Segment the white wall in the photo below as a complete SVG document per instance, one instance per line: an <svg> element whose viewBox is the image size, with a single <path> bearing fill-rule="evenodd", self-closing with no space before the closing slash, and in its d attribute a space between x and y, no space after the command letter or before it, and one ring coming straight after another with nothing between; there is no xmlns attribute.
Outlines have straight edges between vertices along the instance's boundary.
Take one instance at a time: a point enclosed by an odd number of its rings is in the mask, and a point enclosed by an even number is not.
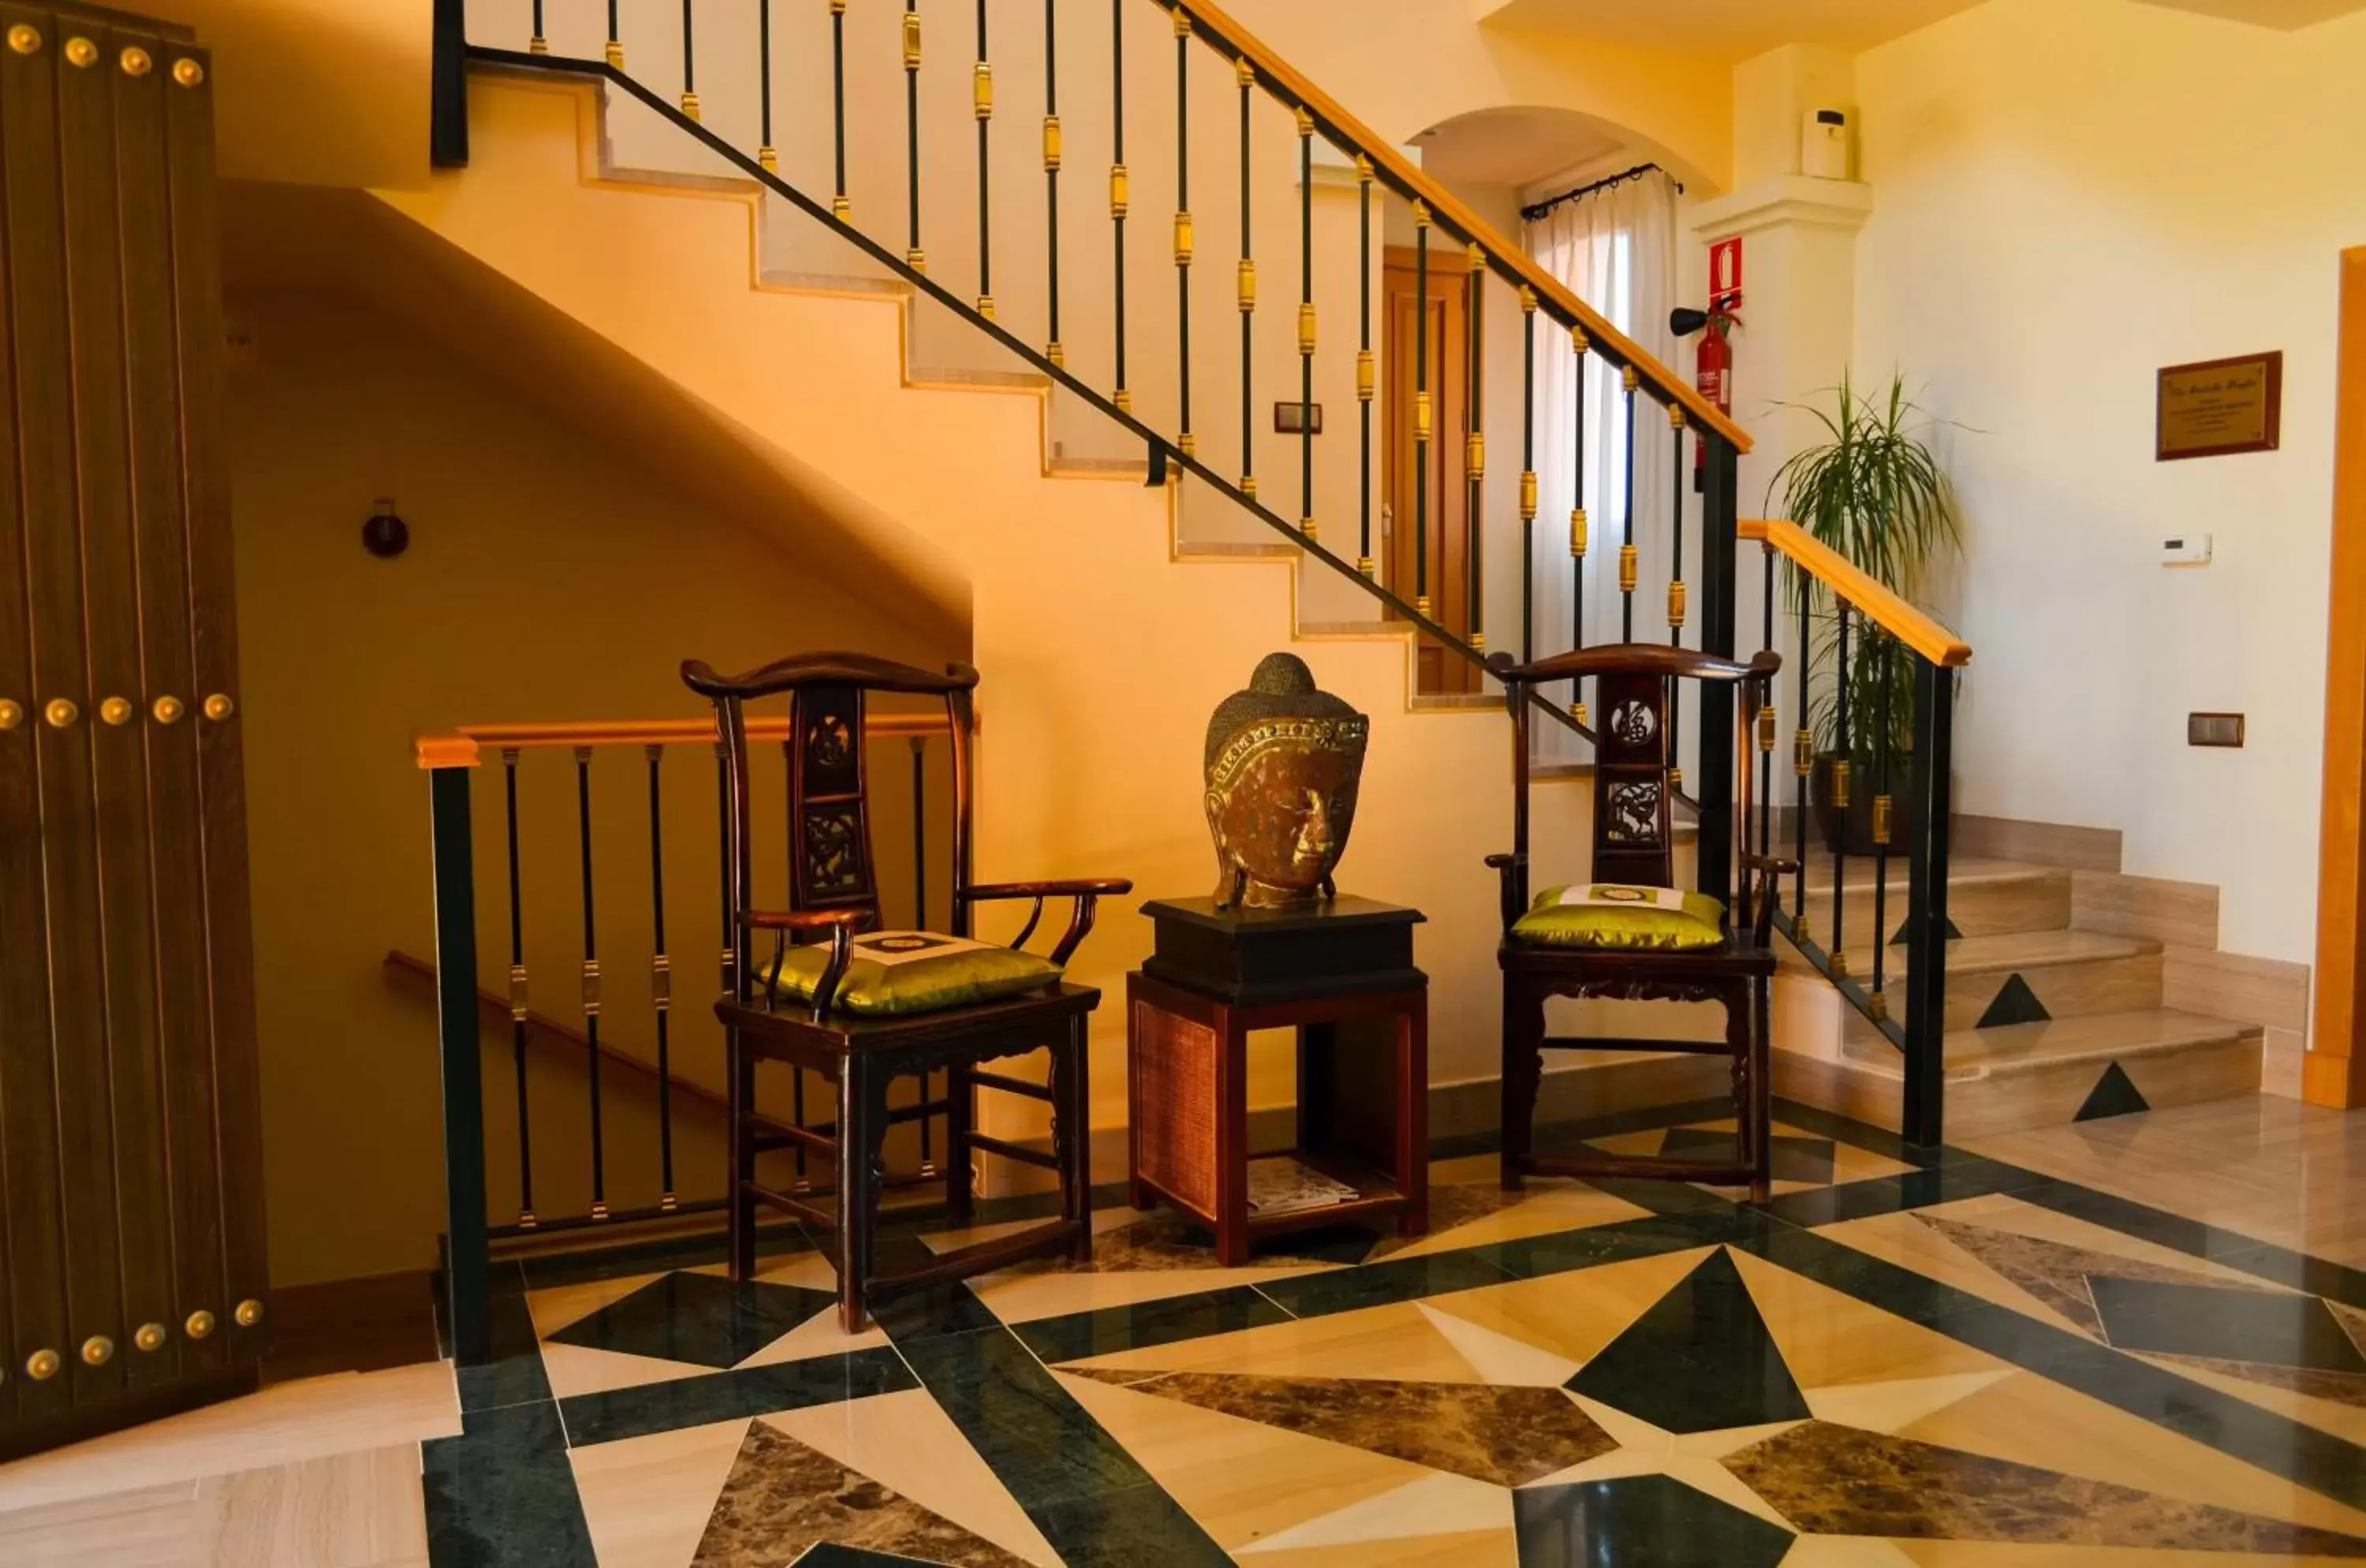
<svg viewBox="0 0 2366 1568"><path fill-rule="evenodd" d="M2302 962L2312 958L2329 531L2338 251L2365 242L2366 16L2286 34L2114 0L1994 0L1859 59L1864 172L1878 197L1858 255L1857 368L1871 377L1902 367L1932 411L1965 425L1942 436L1966 509L1968 560L1951 617L1976 649L1956 730L1957 807L1967 812L2124 829L2128 872L2220 885L2224 948ZM2164 465L2153 461L2154 376L2161 365L2274 349L2287 355L2282 451ZM2182 719L2198 708L2248 712L2247 750L2188 750ZM2217 536L2214 565L2173 571L2156 563L2159 540L2194 529Z"/></svg>

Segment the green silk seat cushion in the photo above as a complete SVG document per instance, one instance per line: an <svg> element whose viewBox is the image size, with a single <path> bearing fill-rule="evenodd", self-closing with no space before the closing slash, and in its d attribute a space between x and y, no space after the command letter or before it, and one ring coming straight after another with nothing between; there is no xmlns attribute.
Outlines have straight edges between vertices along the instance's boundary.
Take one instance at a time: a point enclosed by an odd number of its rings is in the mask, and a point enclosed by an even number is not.
<svg viewBox="0 0 2366 1568"><path fill-rule="evenodd" d="M916 931L878 931L851 938L851 957L832 1005L862 1016L907 1015L946 1010L1034 990L1060 978L1062 967L1034 954L963 938ZM789 947L774 985L781 997L809 1003L828 961L829 944L826 942ZM759 983L774 979L770 958L758 959Z"/></svg>
<svg viewBox="0 0 2366 1568"><path fill-rule="evenodd" d="M1678 951L1714 948L1726 943L1723 903L1708 895L1647 886L1605 884L1582 884L1548 889L1536 897L1529 910L1512 925L1513 941L1538 946L1623 950Z"/></svg>

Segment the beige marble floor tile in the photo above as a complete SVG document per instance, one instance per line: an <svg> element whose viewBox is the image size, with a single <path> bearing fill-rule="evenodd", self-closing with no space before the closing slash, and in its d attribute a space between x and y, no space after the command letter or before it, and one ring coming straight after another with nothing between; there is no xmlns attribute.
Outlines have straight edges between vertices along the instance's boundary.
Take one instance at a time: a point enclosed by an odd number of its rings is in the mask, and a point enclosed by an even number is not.
<svg viewBox="0 0 2366 1568"><path fill-rule="evenodd" d="M1552 1183L1531 1179L1530 1196L1464 1223L1439 1226L1440 1216L1452 1213L1452 1190L1432 1186L1432 1234L1400 1244L1384 1244L1380 1253L1389 1257L1412 1257L1643 1218L1649 1211L1580 1182ZM1484 1188L1492 1190L1495 1179L1491 1172ZM1451 1184L1468 1189L1481 1187L1479 1183Z"/></svg>
<svg viewBox="0 0 2366 1568"><path fill-rule="evenodd" d="M1294 1551L1356 1545L1375 1548L1432 1537L1508 1536L1514 1521L1511 1492L1459 1475L1433 1474L1261 1539L1237 1551L1239 1557L1266 1564Z"/></svg>
<svg viewBox="0 0 2366 1568"><path fill-rule="evenodd" d="M2352 1443L2366 1446L2366 1410L2243 1378L2168 1357L2146 1356L2141 1358L2180 1377L2211 1387L2297 1421L2340 1437Z"/></svg>
<svg viewBox="0 0 2366 1568"><path fill-rule="evenodd" d="M1914 1568L1913 1561L1894 1542L1870 1538L1830 1536L1801 1536L1783 1560L1783 1568Z"/></svg>
<svg viewBox="0 0 2366 1568"><path fill-rule="evenodd" d="M1356 1378L1416 1382L1489 1382L1415 1303L1398 1303L1324 1317L1279 1323L1234 1333L1081 1359L1072 1365L1097 1370L1253 1373L1263 1376Z"/></svg>
<svg viewBox="0 0 2366 1568"><path fill-rule="evenodd" d="M407 1444L213 1478L199 1483L200 1499L215 1504L220 1512L215 1561L245 1568L362 1568L424 1559L428 1549L419 1447Z"/></svg>
<svg viewBox="0 0 2366 1568"><path fill-rule="evenodd" d="M1060 1383L1129 1452L1222 1547L1235 1552L1258 1540L1438 1473L1405 1461L1085 1378L1055 1373Z"/></svg>
<svg viewBox="0 0 2366 1568"><path fill-rule="evenodd" d="M545 1340L541 1348L545 1371L555 1395L561 1399L709 1374L716 1369L696 1364Z"/></svg>
<svg viewBox="0 0 2366 1568"><path fill-rule="evenodd" d="M1448 1534L1427 1534L1410 1538L1271 1551L1245 1551L1239 1554L1245 1562L1254 1562L1259 1568L1517 1568L1517 1540L1513 1532L1509 1529Z"/></svg>
<svg viewBox="0 0 2366 1568"><path fill-rule="evenodd" d="M1803 1391L1809 1406L1819 1419L1876 1432L1895 1434L2012 1374L2012 1369L2001 1367L1992 1371L1826 1386Z"/></svg>
<svg viewBox="0 0 2366 1568"><path fill-rule="evenodd" d="M531 1290L526 1292L526 1303L537 1337L545 1339L660 1278L660 1273L652 1272Z"/></svg>
<svg viewBox="0 0 2366 1568"><path fill-rule="evenodd" d="M1414 1303L1425 1318L1487 1382L1505 1386L1561 1387L1580 1369L1577 1362L1423 1303Z"/></svg>
<svg viewBox="0 0 2366 1568"><path fill-rule="evenodd" d="M842 1330L835 1305L826 1308L738 1364L743 1368L772 1365L884 1347L890 1342L887 1334L874 1323L852 1336Z"/></svg>
<svg viewBox="0 0 2366 1568"><path fill-rule="evenodd" d="M970 1289L1004 1323L1014 1324L1294 1277L1336 1266L1305 1260L1236 1269L1187 1267L1076 1269L1046 1258L972 1280ZM992 1239L1027 1228L1040 1222L1023 1221L927 1235L923 1240L939 1251ZM1125 1208L1094 1213L1095 1235L1103 1237L1152 1217L1146 1212Z"/></svg>
<svg viewBox="0 0 2366 1568"><path fill-rule="evenodd" d="M750 1425L744 1417L715 1424L570 1450L569 1456L600 1568L688 1568Z"/></svg>
<svg viewBox="0 0 2366 1568"><path fill-rule="evenodd" d="M376 1372L342 1374L275 1385L254 1394L0 1466L0 1511L280 1465L455 1435L461 1429L454 1376L449 1363L425 1363Z"/></svg>
<svg viewBox="0 0 2366 1568"><path fill-rule="evenodd" d="M1898 1212L1820 1227L1818 1234L1842 1245L2066 1330L2079 1331L2079 1325L2018 1285L2013 1284L1910 1213Z"/></svg>
<svg viewBox="0 0 2366 1568"><path fill-rule="evenodd" d="M2030 1372L2018 1372L1901 1428L1898 1436L2133 1488L2183 1501L2199 1502L2366 1538L2366 1514Z"/></svg>
<svg viewBox="0 0 2366 1568"><path fill-rule="evenodd" d="M0 1561L14 1568L82 1568L100 1562L124 1568L209 1568L220 1514L219 1498L199 1498L199 1483L193 1480L0 1512Z"/></svg>
<svg viewBox="0 0 2366 1568"><path fill-rule="evenodd" d="M1795 1382L1804 1390L1831 1386L2011 1371L2009 1364L1954 1339L1871 1306L1828 1287L1737 1250L1733 1259Z"/></svg>
<svg viewBox="0 0 2366 1568"><path fill-rule="evenodd" d="M926 1390L912 1390L761 1417L791 1437L851 1470L870 1477L944 1518L1042 1568L1059 1568L1059 1558L1021 1507Z"/></svg>
<svg viewBox="0 0 2366 1568"><path fill-rule="evenodd" d="M1425 1307L1582 1365L1597 1354L1703 1260L1711 1249L1704 1247L1430 1298Z"/></svg>
<svg viewBox="0 0 2366 1568"><path fill-rule="evenodd" d="M2116 1256L2243 1287L2274 1291L2284 1289L2259 1277L2003 1194L1921 1209L1918 1213Z"/></svg>

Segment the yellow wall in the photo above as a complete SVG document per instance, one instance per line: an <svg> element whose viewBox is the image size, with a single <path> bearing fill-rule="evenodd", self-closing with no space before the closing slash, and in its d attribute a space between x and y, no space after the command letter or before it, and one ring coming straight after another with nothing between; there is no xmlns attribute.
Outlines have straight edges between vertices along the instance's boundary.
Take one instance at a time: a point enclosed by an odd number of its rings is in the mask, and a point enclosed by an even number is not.
<svg viewBox="0 0 2366 1568"><path fill-rule="evenodd" d="M231 400L268 1173L275 1277L287 1283L428 1265L442 1221L438 1079L432 1009L380 973L389 949L432 953L426 779L410 761L410 735L468 719L698 716L675 671L685 655L738 667L801 649L847 645L930 664L965 651L864 606L817 563L689 502L663 479L618 458L601 433L555 421L384 318L323 295L268 294L234 298L232 316L253 342L252 361L231 376ZM645 765L637 755L599 759L593 785L611 1036L649 1054ZM704 1001L714 987L713 759L696 748L668 761L670 897L684 1066L713 1083L717 1043ZM537 1010L570 1016L580 959L572 771L562 752L524 762L530 964ZM582 1073L563 1063L535 1072L542 1212L581 1209ZM498 769L486 769L477 790L483 983L502 986ZM648 1097L615 1088L610 1102L614 1203L656 1196ZM392 496L413 530L411 552L389 563L363 552L358 529L377 496ZM495 1204L511 1199L505 1061L490 1072ZM710 1188L716 1155L685 1111L684 1190ZM888 887L909 886L896 833L881 829ZM885 823L904 821L896 769L883 756Z"/></svg>

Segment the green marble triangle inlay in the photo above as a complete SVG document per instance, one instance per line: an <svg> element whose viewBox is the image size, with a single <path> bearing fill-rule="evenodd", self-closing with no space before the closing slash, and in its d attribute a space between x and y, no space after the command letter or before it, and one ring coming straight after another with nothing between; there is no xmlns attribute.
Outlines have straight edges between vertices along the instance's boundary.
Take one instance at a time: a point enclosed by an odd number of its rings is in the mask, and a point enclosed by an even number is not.
<svg viewBox="0 0 2366 1568"><path fill-rule="evenodd" d="M1895 946L1905 945L1910 940L1911 932L1911 916L1898 925L1890 940L1889 945ZM1948 918L1944 923L1944 940L1953 941L1963 940L1963 934L1952 919Z"/></svg>
<svg viewBox="0 0 2366 1568"><path fill-rule="evenodd" d="M1564 1386L1671 1432L1691 1433L1805 1419L1812 1414L1729 1254L1720 1247L1591 1360Z"/></svg>
<svg viewBox="0 0 2366 1568"><path fill-rule="evenodd" d="M2120 1065L2114 1061L2107 1067L2074 1117L2074 1122L2081 1122L2148 1111L2148 1103Z"/></svg>
<svg viewBox="0 0 2366 1568"><path fill-rule="evenodd" d="M2051 1016L2023 977L2017 972L2011 975L1978 1021L1976 1028L1988 1029L2051 1021Z"/></svg>

